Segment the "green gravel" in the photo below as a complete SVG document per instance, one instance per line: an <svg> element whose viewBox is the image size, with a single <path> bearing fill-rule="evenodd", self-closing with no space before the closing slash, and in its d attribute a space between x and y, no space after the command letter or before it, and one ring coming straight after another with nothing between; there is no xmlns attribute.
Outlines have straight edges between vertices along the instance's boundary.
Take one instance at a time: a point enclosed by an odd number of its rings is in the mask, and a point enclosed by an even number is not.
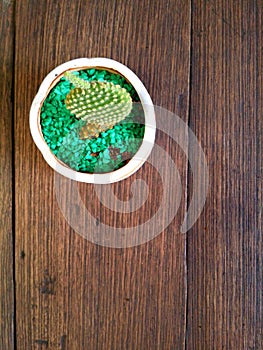
<svg viewBox="0 0 263 350"><path fill-rule="evenodd" d="M43 137L54 155L70 167L80 172L95 173L104 173L119 169L136 153L142 142L144 132L143 117L143 112L140 104L134 104L131 113L121 123L117 124L111 129L104 132L96 139L89 139L83 140L79 138L79 131L84 122L77 119L66 107L64 102L67 95L74 86L69 81L62 77L58 83L52 89L43 103L40 115L40 120ZM139 98L135 90L131 84L128 84L124 78L116 74L104 70L92 69L88 69L75 72L79 77L88 81L108 81L125 88L131 95L133 102L139 102Z"/></svg>

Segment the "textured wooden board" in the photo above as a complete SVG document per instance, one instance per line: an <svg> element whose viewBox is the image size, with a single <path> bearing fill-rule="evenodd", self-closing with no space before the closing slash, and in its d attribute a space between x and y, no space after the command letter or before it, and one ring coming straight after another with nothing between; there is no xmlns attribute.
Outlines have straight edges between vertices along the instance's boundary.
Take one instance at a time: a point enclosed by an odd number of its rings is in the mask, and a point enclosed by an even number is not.
<svg viewBox="0 0 263 350"><path fill-rule="evenodd" d="M196 226L189 232L187 241L188 277L187 349L263 349L262 266L262 103L263 98L262 91L262 1L193 1L192 8L192 69L190 125L199 139L205 151L209 165L211 183L205 209Z"/></svg>
<svg viewBox="0 0 263 350"><path fill-rule="evenodd" d="M184 200L176 218L165 232L147 244L129 249L113 249L94 245L75 233L66 222L58 207L53 189L53 172L47 165L34 145L29 133L28 116L31 102L41 81L49 71L57 65L73 58L102 56L114 58L129 66L144 82L155 103L177 113L187 122L188 107L190 23L190 2L186 1L85 1L26 1L16 3L16 36L15 86L16 102L15 106L16 226L16 251L17 349L24 349L162 349L183 349L185 344L186 296L185 236L178 232L184 213ZM147 181L150 189L156 194L156 201L147 209L155 212L161 192L156 190L157 176L149 164L145 166L140 172L112 188L121 197L127 196L131 185L136 178L141 177ZM170 146L169 140L162 134L158 133L157 141L163 147L171 150L172 156L176 161L184 189L186 182L187 164L177 145ZM96 213L100 213L99 222L118 220L114 215L100 209L100 204L93 201L93 187L89 185L79 185L80 191L85 202Z"/></svg>
<svg viewBox="0 0 263 350"><path fill-rule="evenodd" d="M0 143L0 211L1 215L0 224L0 296L1 300L0 305L0 349L6 350L10 350L14 349L14 324L13 319L14 313L13 268L13 241L12 218L12 201L13 199L12 186L13 171L12 166L12 98L13 60L13 37L14 33L13 8L13 4L8 1L0 1L0 40L1 44L0 57L1 66L0 71L0 87L2 99L0 106L0 128L1 132Z"/></svg>

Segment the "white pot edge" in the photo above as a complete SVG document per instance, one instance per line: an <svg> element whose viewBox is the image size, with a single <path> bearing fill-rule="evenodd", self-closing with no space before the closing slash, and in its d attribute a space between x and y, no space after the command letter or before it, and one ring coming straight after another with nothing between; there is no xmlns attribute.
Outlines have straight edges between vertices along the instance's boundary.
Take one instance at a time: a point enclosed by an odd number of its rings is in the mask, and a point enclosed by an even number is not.
<svg viewBox="0 0 263 350"><path fill-rule="evenodd" d="M46 76L41 84L37 93L32 103L30 111L30 129L32 137L37 147L38 147L47 163L56 171L62 175L73 180L81 182L99 184L108 184L123 180L131 175L135 172L142 166L149 156L154 145L156 129L156 124L154 108L150 95L141 81L128 67L112 59L106 58L80 58L71 60L58 66L54 69ZM44 140L38 124L38 112L43 100L44 100L51 85L55 79L69 69L78 69L85 67L103 67L117 71L122 75L132 84L138 95L142 104L145 116L145 132L142 144L137 152L131 160L124 166L116 171L103 174L96 174L82 173L69 168L65 166L57 160Z"/></svg>

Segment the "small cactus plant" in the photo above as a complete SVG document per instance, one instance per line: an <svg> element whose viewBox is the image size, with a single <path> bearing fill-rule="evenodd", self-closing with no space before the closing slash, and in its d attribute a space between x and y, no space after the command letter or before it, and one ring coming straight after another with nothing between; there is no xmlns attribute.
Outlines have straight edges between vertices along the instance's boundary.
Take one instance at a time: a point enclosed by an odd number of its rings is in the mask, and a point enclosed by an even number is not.
<svg viewBox="0 0 263 350"><path fill-rule="evenodd" d="M110 82L103 82L95 81L89 82L82 79L70 72L66 72L63 76L75 86L67 95L65 102L67 109L78 118L86 122L79 132L80 138L84 139L91 138L97 138L101 132L108 130L128 116L132 108L132 100L130 94L123 88Z"/></svg>

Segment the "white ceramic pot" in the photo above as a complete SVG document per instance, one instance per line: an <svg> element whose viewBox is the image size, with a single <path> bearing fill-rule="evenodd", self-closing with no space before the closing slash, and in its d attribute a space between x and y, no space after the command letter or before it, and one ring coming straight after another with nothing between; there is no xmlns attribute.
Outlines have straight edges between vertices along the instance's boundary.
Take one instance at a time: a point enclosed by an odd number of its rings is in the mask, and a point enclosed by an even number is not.
<svg viewBox="0 0 263 350"><path fill-rule="evenodd" d="M156 128L155 114L152 100L141 80L128 68L124 65L114 60L106 58L79 58L67 62L57 67L48 74L40 86L39 90L32 103L30 111L30 128L33 139L46 161L54 170L68 178L78 181L88 183L104 184L116 182L125 179L138 170L142 166L149 156L154 144ZM132 84L138 95L144 111L145 119L145 131L143 141L137 152L129 162L121 168L112 172L101 174L82 173L74 170L60 160L53 154L45 141L41 131L40 118L40 113L42 105L49 92L57 83L65 72L69 70L80 70L89 68L98 68L112 71L123 76L128 82Z"/></svg>

